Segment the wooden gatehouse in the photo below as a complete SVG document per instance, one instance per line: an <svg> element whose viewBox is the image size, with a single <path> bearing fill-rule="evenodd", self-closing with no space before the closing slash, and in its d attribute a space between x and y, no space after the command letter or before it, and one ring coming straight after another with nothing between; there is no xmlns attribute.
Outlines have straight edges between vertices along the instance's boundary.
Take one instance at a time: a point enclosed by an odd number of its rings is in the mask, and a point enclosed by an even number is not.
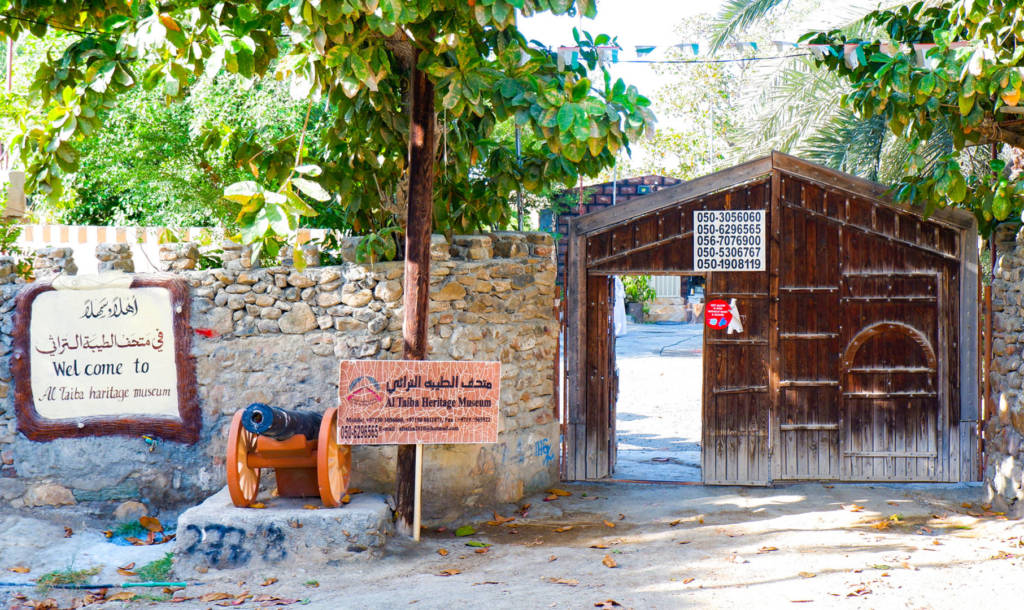
<svg viewBox="0 0 1024 610"><path fill-rule="evenodd" d="M926 218L919 209L897 206L887 198L884 186L775 152L769 156L577 218L570 223L566 283L567 424L565 433L566 479L598 479L612 476L616 457L614 335L610 330L613 275L697 275L694 266L694 212L701 210L765 210L765 270L706 272L706 299L736 300L744 329L734 335L705 328L702 412L702 475L704 483L757 485L800 480L957 482L978 480L977 227L971 213L945 208Z"/></svg>

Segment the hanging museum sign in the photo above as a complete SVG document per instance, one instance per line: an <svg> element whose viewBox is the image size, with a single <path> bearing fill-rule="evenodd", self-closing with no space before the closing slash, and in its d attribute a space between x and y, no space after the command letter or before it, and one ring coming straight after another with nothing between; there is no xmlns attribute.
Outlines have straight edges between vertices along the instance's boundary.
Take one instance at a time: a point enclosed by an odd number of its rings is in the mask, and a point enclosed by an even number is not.
<svg viewBox="0 0 1024 610"><path fill-rule="evenodd" d="M37 283L18 296L14 341L15 401L20 430L33 440L47 440L58 437L115 434L145 434L191 443L198 438L199 413L195 390L195 368L189 355L188 286L180 279L115 274L110 276L59 277L51 283Z"/></svg>
<svg viewBox="0 0 1024 610"><path fill-rule="evenodd" d="M765 271L766 233L766 211L762 210L694 210L694 258L693 269L698 272L717 271Z"/></svg>
<svg viewBox="0 0 1024 610"><path fill-rule="evenodd" d="M412 444L497 443L497 426L499 418L500 362L454 361L385 361L347 360L340 363L339 444L365 445L370 444Z"/></svg>

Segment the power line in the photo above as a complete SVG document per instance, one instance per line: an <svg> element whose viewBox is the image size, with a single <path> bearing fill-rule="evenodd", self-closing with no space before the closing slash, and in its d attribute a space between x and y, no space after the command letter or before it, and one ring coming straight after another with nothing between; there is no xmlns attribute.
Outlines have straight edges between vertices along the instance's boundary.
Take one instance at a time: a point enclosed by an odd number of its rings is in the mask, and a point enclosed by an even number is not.
<svg viewBox="0 0 1024 610"><path fill-rule="evenodd" d="M611 63L630 63L653 64L706 64L729 63L771 60L810 56L810 53L800 53L796 54L775 56L763 56L744 58L722 59L696 60L619 60Z"/></svg>
<svg viewBox="0 0 1024 610"><path fill-rule="evenodd" d="M0 19L14 20L39 25L45 25L51 28L59 30L97 38L110 38L110 35L105 33L75 28L66 25L58 24L45 20L39 20L22 17L8 13L1 13Z"/></svg>

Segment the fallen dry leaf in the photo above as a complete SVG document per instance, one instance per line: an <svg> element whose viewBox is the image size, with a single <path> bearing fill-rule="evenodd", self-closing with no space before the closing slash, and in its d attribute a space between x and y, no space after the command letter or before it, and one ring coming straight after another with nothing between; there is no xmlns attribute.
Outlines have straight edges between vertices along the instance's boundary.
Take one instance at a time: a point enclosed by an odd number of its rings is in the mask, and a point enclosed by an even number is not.
<svg viewBox="0 0 1024 610"><path fill-rule="evenodd" d="M688 544L692 541L688 540L681 540L683 541L678 541L678 544L682 544L680 545L687 544Z"/></svg>
<svg viewBox="0 0 1024 610"><path fill-rule="evenodd" d="M499 514L496 511L491 514L493 514L494 520L497 524L501 524L513 521L515 520L515 517L505 517Z"/></svg>
<svg viewBox="0 0 1024 610"><path fill-rule="evenodd" d="M579 584L579 581L575 579L559 578L550 577L545 580L555 584L561 584L571 586L575 586Z"/></svg>
<svg viewBox="0 0 1024 610"><path fill-rule="evenodd" d="M342 505L346 505L351 502L351 494L345 494L341 499L341 503Z"/></svg>
<svg viewBox="0 0 1024 610"><path fill-rule="evenodd" d="M31 571L30 568L23 566L18 565L20 566L14 566L10 568L9 567L9 571L17 573L27 573Z"/></svg>
<svg viewBox="0 0 1024 610"><path fill-rule="evenodd" d="M303 505L303 508L307 510L317 510L322 507L316 505L310 504L307 504Z"/></svg>
<svg viewBox="0 0 1024 610"><path fill-rule="evenodd" d="M444 576L451 576L456 575L461 573L461 570L456 569L452 568L453 569L448 569L442 570L439 574L439 575Z"/></svg>
<svg viewBox="0 0 1024 610"><path fill-rule="evenodd" d="M267 508L265 504L261 502L254 502L249 505L249 508L256 509L262 509Z"/></svg>
<svg viewBox="0 0 1024 610"><path fill-rule="evenodd" d="M542 500L546 502L556 501L558 498L558 496L553 494L547 496Z"/></svg>
<svg viewBox="0 0 1024 610"><path fill-rule="evenodd" d="M487 553L491 549L487 548L478 548L473 551L477 554L483 554Z"/></svg>
<svg viewBox="0 0 1024 610"><path fill-rule="evenodd" d="M566 525L568 526L564 526L554 529L554 532L559 533L561 533L569 531L573 529L575 527L572 525Z"/></svg>
<svg viewBox="0 0 1024 610"><path fill-rule="evenodd" d="M622 607L622 605L611 599L603 601L594 603L594 607L604 609L615 608Z"/></svg>
<svg viewBox="0 0 1024 610"><path fill-rule="evenodd" d="M218 601L226 599L230 599L234 597L228 593L222 592L211 592L203 595L198 599L203 602L211 602Z"/></svg>
<svg viewBox="0 0 1024 610"><path fill-rule="evenodd" d="M252 601L261 604L262 607L271 606L277 606L290 605L299 602L299 599L289 598L282 598L265 594L253 598Z"/></svg>
<svg viewBox="0 0 1024 610"><path fill-rule="evenodd" d="M871 524L871 527L875 529L882 530L888 529L890 525L890 521L886 520L881 520Z"/></svg>
<svg viewBox="0 0 1024 610"><path fill-rule="evenodd" d="M123 592L119 592L106 598L106 601L118 601L129 602L134 600L137 594L130 592L125 591Z"/></svg>
<svg viewBox="0 0 1024 610"><path fill-rule="evenodd" d="M188 597L172 597L172 598L168 600L168 602L173 603L181 603L183 602L190 601L194 598Z"/></svg>
<svg viewBox="0 0 1024 610"><path fill-rule="evenodd" d="M349 488L346 492L350 495L354 495L362 493L364 491L359 488Z"/></svg>
<svg viewBox="0 0 1024 610"><path fill-rule="evenodd" d="M64 530L64 538L68 538L72 537L74 533L72 528L65 525Z"/></svg>
<svg viewBox="0 0 1024 610"><path fill-rule="evenodd" d="M772 546L764 546L764 547L759 548L758 553L763 553L774 552L780 550L776 547Z"/></svg>
<svg viewBox="0 0 1024 610"><path fill-rule="evenodd" d="M552 488L547 490L546 489L546 493L561 497L567 497L572 495L571 492L561 489L556 488Z"/></svg>
<svg viewBox="0 0 1024 610"><path fill-rule="evenodd" d="M260 586L268 586L278 582L278 579L275 577L269 577L260 583Z"/></svg>
<svg viewBox="0 0 1024 610"><path fill-rule="evenodd" d="M625 519L625 515L620 513L618 517L619 520L623 520Z"/></svg>
<svg viewBox="0 0 1024 610"><path fill-rule="evenodd" d="M448 550L443 548L439 548L436 553L442 556L446 556L450 553L449 552Z"/></svg>
<svg viewBox="0 0 1024 610"><path fill-rule="evenodd" d="M961 503L961 505L962 508L968 509L972 508L972 504L969 502L965 502Z"/></svg>
<svg viewBox="0 0 1024 610"><path fill-rule="evenodd" d="M557 556L553 555L551 555L548 559L549 562L552 562L557 560Z"/></svg>
<svg viewBox="0 0 1024 610"><path fill-rule="evenodd" d="M894 501L887 501L887 504L895 506L898 506L899 504L898 502Z"/></svg>
<svg viewBox="0 0 1024 610"><path fill-rule="evenodd" d="M849 504L847 505L842 505L842 508L848 511L853 512L860 512L864 510L863 506L856 504Z"/></svg>
<svg viewBox="0 0 1024 610"><path fill-rule="evenodd" d="M130 562L126 564L121 566L118 566L118 569L131 570L135 567L135 562Z"/></svg>
<svg viewBox="0 0 1024 610"><path fill-rule="evenodd" d="M848 593L846 597L857 597L866 595L872 593L871 589L870 589L865 586L860 586L860 587Z"/></svg>
<svg viewBox="0 0 1024 610"><path fill-rule="evenodd" d="M816 574L810 572L802 571L797 574L803 578L812 578L816 577Z"/></svg>
<svg viewBox="0 0 1024 610"><path fill-rule="evenodd" d="M668 524L672 527L674 527L678 525L682 522L682 519L676 519L672 521Z"/></svg>
<svg viewBox="0 0 1024 610"><path fill-rule="evenodd" d="M135 576L138 574L137 573L131 570L122 568L118 568L117 571L118 574L124 576Z"/></svg>
<svg viewBox="0 0 1024 610"><path fill-rule="evenodd" d="M606 554L602 560L602 562L605 566L609 568L613 568L617 567L616 561L612 558L610 554Z"/></svg>
<svg viewBox="0 0 1024 610"><path fill-rule="evenodd" d="M610 528L614 528L615 526L616 525L612 522L608 520L604 520L603 522L605 526L609 527Z"/></svg>
<svg viewBox="0 0 1024 610"><path fill-rule="evenodd" d="M160 521L156 518L148 516L143 516L139 518L139 523L146 529L151 532L163 532L164 528Z"/></svg>
<svg viewBox="0 0 1024 610"><path fill-rule="evenodd" d="M104 530L102 532L105 538L112 538L114 535L113 531L109 530Z"/></svg>
<svg viewBox="0 0 1024 610"><path fill-rule="evenodd" d="M608 545L597 543L599 544L594 544L589 546L589 548L600 549L605 549L609 548Z"/></svg>
<svg viewBox="0 0 1024 610"><path fill-rule="evenodd" d="M684 578L682 581L683 584L688 584L692 582L694 582L695 578L693 577L686 577L688 578Z"/></svg>

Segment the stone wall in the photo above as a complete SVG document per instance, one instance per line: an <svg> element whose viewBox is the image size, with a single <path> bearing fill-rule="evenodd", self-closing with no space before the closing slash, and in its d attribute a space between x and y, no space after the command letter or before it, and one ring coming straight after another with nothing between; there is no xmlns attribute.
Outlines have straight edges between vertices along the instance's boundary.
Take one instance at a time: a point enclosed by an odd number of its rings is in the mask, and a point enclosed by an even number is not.
<svg viewBox="0 0 1024 610"><path fill-rule="evenodd" d="M997 253L994 263L994 277L992 282L993 320L993 358L990 375L992 404L994 408L985 425L985 466L984 479L988 487L990 496L996 506L1019 516L1024 516L1024 394L1022 388L1024 337L1024 282L1022 276L1024 265L1024 231L1018 232L1020 225L1002 225L993 237L996 243Z"/></svg>
<svg viewBox="0 0 1024 610"><path fill-rule="evenodd" d="M36 443L15 432L9 363L14 299L21 285L0 286L0 498L13 506L100 501L140 500L156 507L197 502L224 486L225 441L231 414L253 402L320 411L337 404L338 359L400 359L401 347L403 262L312 267L300 272L291 267L251 268L241 251L226 252L225 269L193 270L177 262L195 257L188 244L160 257L191 285L193 346L203 418L200 442L192 446L128 437L101 437ZM436 235L431 250L430 359L502 361L501 415L497 445L428 446L424 453L424 513L427 520L448 521L474 510L516 500L557 480L558 429L553 389L558 326L553 314L555 271L552 240L547 234L499 234L456 238L452 246ZM394 447L360 447L353 449L353 487L391 494L394 484Z"/></svg>

